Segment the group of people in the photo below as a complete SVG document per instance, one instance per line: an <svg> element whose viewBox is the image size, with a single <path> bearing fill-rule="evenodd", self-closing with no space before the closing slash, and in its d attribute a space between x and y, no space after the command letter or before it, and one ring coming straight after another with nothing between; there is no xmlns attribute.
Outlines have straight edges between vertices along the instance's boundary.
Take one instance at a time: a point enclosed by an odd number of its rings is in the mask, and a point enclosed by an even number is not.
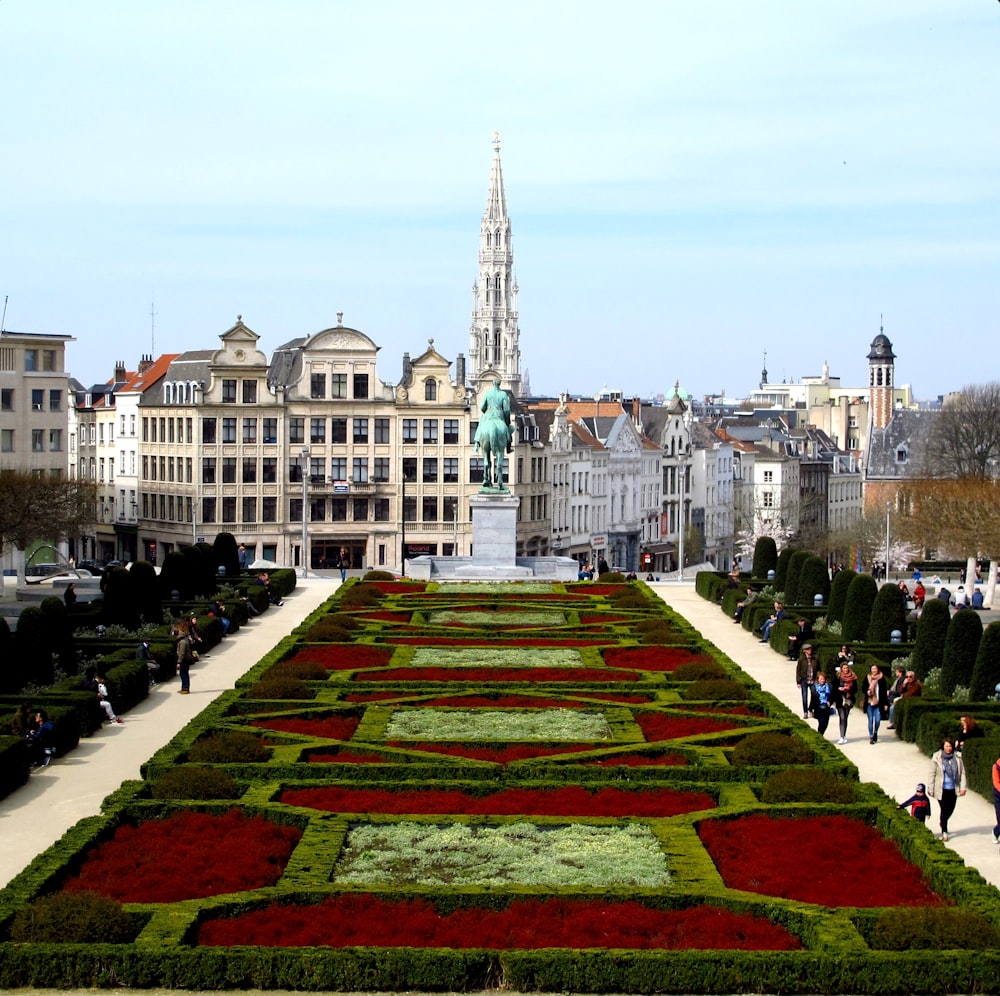
<svg viewBox="0 0 1000 996"><path fill-rule="evenodd" d="M31 769L48 766L57 749L55 738L55 726L44 709L34 709L30 702L24 702L17 710L11 724L11 732L25 741L28 747L29 765Z"/></svg>
<svg viewBox="0 0 1000 996"><path fill-rule="evenodd" d="M818 733L824 736L833 714L838 716L839 730L838 745L847 744L847 733L850 714L857 702L858 679L853 669L854 656L847 646L843 646L838 654L833 676L829 680L817 658L812 643L805 643L796 665L796 683L800 691L804 719L816 719Z"/></svg>

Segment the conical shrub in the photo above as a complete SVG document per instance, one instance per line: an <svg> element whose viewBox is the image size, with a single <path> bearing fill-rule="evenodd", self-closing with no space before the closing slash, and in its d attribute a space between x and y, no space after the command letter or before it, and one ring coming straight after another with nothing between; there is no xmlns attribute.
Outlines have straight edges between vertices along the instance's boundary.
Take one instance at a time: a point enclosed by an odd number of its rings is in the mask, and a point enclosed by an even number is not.
<svg viewBox="0 0 1000 996"><path fill-rule="evenodd" d="M961 610L952 617L946 636L942 664L941 691L948 696L952 696L957 686L970 687L977 655L983 633L982 620L975 610Z"/></svg>
<svg viewBox="0 0 1000 996"><path fill-rule="evenodd" d="M827 617L828 622L843 622L844 612L848 589L855 575L851 570L840 570L834 577L831 584Z"/></svg>
<svg viewBox="0 0 1000 996"><path fill-rule="evenodd" d="M985 629L978 649L970 689L970 696L973 701L984 701L992 699L1000 679L1000 622L992 622Z"/></svg>
<svg viewBox="0 0 1000 996"><path fill-rule="evenodd" d="M946 603L935 598L926 602L918 622L913 654L913 669L918 679L924 681L931 670L942 667L945 640L950 622L950 611Z"/></svg>
<svg viewBox="0 0 1000 996"><path fill-rule="evenodd" d="M766 578L769 571L776 568L778 554L775 540L768 536L762 536L757 539L755 546L752 565L752 574L754 578Z"/></svg>
<svg viewBox="0 0 1000 996"><path fill-rule="evenodd" d="M906 618L906 597L898 586L891 584L885 584L879 589L874 602L866 638L866 642L879 643L886 643L890 641L892 632L897 629L904 637L907 631Z"/></svg>
<svg viewBox="0 0 1000 996"><path fill-rule="evenodd" d="M877 584L869 574L859 574L854 576L849 587L845 603L843 622L843 641L848 643L866 640L873 606L878 590Z"/></svg>

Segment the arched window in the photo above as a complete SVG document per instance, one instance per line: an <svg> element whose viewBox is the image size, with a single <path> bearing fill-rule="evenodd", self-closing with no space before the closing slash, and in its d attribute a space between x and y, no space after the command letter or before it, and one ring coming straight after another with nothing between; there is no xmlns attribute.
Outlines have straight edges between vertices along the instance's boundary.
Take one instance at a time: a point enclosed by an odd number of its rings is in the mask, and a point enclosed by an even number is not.
<svg viewBox="0 0 1000 996"><path fill-rule="evenodd" d="M486 242L487 248L491 248L492 244L492 233L487 230L486 237Z"/></svg>
<svg viewBox="0 0 1000 996"><path fill-rule="evenodd" d="M436 380L431 379L425 380L425 401L433 401L437 400Z"/></svg>
<svg viewBox="0 0 1000 996"><path fill-rule="evenodd" d="M882 368L878 368L876 375L876 381L878 386L882 386L883 382L883 372Z"/></svg>
<svg viewBox="0 0 1000 996"><path fill-rule="evenodd" d="M497 228L495 235L495 242L496 248L500 249L502 245L501 234L501 230Z"/></svg>

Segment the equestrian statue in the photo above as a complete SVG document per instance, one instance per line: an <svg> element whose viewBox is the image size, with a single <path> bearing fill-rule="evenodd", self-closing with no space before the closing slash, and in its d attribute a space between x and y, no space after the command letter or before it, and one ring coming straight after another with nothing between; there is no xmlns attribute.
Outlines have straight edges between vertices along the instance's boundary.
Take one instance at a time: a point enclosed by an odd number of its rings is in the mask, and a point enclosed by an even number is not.
<svg viewBox="0 0 1000 996"><path fill-rule="evenodd" d="M494 378L492 387L484 396L480 406L483 416L478 425L474 440L476 452L482 452L484 465L483 480L479 493L509 493L503 482L504 454L512 452L513 437L510 422L510 403L508 394L500 388L500 379Z"/></svg>

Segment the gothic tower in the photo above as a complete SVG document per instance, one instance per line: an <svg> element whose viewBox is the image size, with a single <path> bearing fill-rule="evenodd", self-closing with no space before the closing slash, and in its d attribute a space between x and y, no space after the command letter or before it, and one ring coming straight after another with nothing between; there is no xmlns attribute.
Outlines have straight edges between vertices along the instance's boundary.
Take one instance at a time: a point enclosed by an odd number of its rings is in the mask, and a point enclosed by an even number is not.
<svg viewBox="0 0 1000 996"><path fill-rule="evenodd" d="M469 367L471 381L475 384L484 375L494 372L500 377L502 387L516 396L522 395L517 299L518 289L513 276L513 257L510 220L507 211L501 164L499 133L493 132L494 152L486 208L482 217L479 254L479 280L473 287L473 314L470 332Z"/></svg>
<svg viewBox="0 0 1000 996"><path fill-rule="evenodd" d="M869 395L869 423L872 428L884 429L891 419L893 410L894 370L894 355L891 343L884 334L884 326L880 326L880 332L873 341L868 355L870 380Z"/></svg>

